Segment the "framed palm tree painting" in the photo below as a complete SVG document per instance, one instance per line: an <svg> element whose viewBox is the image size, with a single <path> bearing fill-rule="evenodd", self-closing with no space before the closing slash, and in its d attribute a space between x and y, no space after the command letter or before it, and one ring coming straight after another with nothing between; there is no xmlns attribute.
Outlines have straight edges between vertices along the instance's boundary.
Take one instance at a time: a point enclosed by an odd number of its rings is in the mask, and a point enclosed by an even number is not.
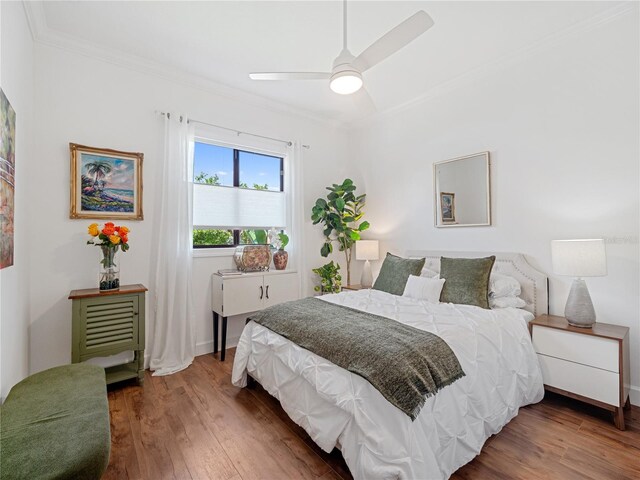
<svg viewBox="0 0 640 480"><path fill-rule="evenodd" d="M70 218L118 219L143 220L142 204L142 170L143 154L91 147L70 143L71 169L71 203Z"/></svg>

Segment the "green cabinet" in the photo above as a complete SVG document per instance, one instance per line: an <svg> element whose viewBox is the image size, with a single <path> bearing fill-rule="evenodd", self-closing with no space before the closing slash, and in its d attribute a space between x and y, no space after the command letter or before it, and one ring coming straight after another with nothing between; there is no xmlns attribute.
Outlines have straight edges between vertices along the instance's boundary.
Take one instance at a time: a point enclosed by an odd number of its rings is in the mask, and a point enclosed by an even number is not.
<svg viewBox="0 0 640 480"><path fill-rule="evenodd" d="M146 287L140 284L122 286L119 290L102 292L97 289L73 290L68 297L72 300L72 363L79 363L95 357L105 357L127 351L134 351L134 359L131 363L105 368L107 384L136 377L140 385L144 379L145 317L145 297Z"/></svg>

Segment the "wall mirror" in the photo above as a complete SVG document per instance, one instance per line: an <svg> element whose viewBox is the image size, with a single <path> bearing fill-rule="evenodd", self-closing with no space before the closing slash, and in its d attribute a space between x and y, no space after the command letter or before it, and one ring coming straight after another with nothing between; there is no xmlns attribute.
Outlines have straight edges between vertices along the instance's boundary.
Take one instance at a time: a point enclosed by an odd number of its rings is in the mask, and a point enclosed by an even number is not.
<svg viewBox="0 0 640 480"><path fill-rule="evenodd" d="M466 156L434 163L435 221L435 227L487 226L491 225L490 170L490 163L489 152L482 152Z"/></svg>

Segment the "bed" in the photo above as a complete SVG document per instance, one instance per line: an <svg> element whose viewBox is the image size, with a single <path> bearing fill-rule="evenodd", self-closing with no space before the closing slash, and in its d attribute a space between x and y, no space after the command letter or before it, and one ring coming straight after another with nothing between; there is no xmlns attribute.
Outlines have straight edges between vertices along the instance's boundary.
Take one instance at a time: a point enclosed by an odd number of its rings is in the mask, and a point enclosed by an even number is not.
<svg viewBox="0 0 640 480"><path fill-rule="evenodd" d="M527 307L486 310L468 305L435 304L374 290L351 291L323 296L321 300L390 318L441 337L455 353L466 375L427 399L415 421L393 406L366 380L341 368L254 322L247 323L238 345L231 380L236 386L246 387L248 373L281 402L284 411L324 450L329 452L335 447L340 449L355 479L440 479L445 478L478 455L485 441L516 416L520 407L540 401L544 392L541 374L528 332L527 321L548 310L547 277L532 267L521 254L497 254L493 270L516 278L521 284L521 296ZM440 256L475 258L490 255L478 252L431 252L413 251L408 256L426 257L425 267L438 271Z"/></svg>

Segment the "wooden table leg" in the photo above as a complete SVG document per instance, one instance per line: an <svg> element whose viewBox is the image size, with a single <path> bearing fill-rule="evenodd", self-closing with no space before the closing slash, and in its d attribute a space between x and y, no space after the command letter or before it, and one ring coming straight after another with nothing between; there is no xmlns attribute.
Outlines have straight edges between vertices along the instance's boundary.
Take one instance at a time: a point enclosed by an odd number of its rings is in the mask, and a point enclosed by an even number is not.
<svg viewBox="0 0 640 480"><path fill-rule="evenodd" d="M142 386L144 385L144 350L139 350L135 352L136 361L137 361L138 372L137 381L137 385Z"/></svg>
<svg viewBox="0 0 640 480"><path fill-rule="evenodd" d="M221 361L225 360L226 345L227 327L227 317L223 315L222 320L222 328L221 343L222 341L221 350Z"/></svg>
<svg viewBox="0 0 640 480"><path fill-rule="evenodd" d="M624 410L630 411L631 409L630 396L628 396L624 406Z"/></svg>
<svg viewBox="0 0 640 480"><path fill-rule="evenodd" d="M623 407L619 407L615 409L614 416L614 422L616 427L620 430L625 430L624 409Z"/></svg>
<svg viewBox="0 0 640 480"><path fill-rule="evenodd" d="M215 311L211 313L213 314L213 354L215 355L218 351L218 333L219 329L218 322L218 315Z"/></svg>

